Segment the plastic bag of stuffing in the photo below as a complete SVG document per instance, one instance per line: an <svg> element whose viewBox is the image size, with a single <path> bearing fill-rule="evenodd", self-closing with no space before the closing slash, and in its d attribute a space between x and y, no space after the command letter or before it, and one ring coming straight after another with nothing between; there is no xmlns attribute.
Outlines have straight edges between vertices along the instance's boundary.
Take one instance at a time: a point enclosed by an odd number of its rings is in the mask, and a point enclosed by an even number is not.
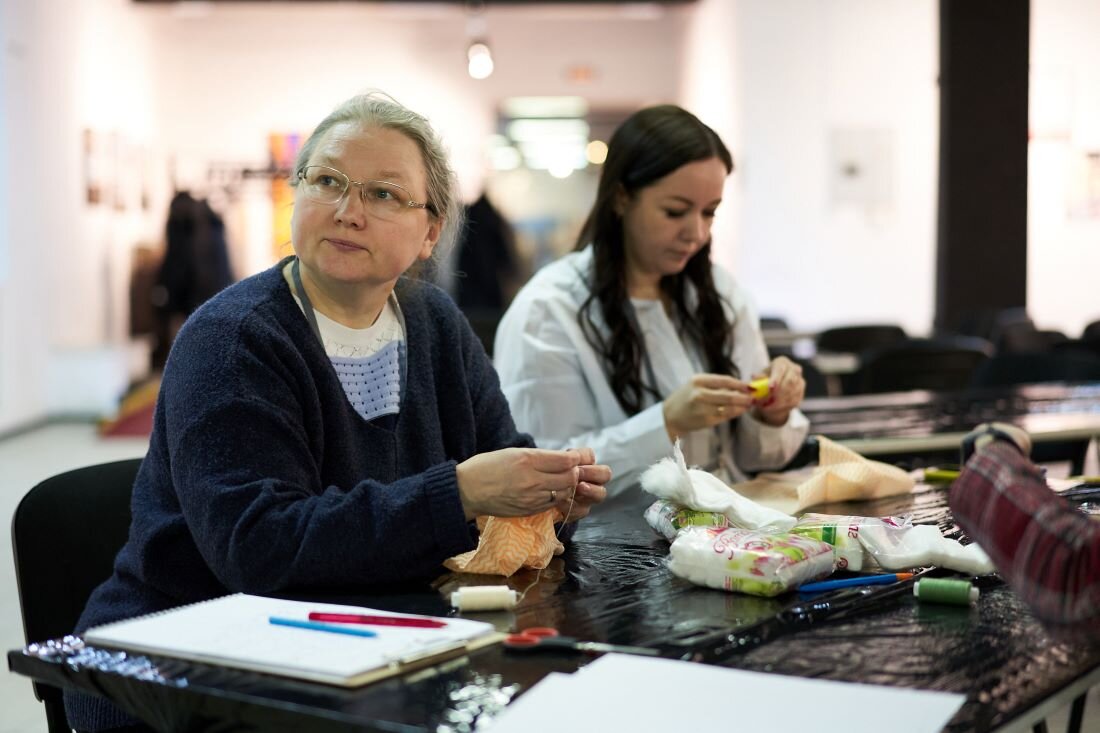
<svg viewBox="0 0 1100 733"><path fill-rule="evenodd" d="M702 586L766 597L778 595L805 583L824 578L834 571L833 547L825 542L794 534L767 534L751 530L728 528L689 527L680 531L670 548L669 569L677 576Z"/></svg>
<svg viewBox="0 0 1100 733"><path fill-rule="evenodd" d="M688 508L674 502L660 499L655 502L645 511L644 518L651 528L670 542L674 540L679 531L690 526L716 527L724 528L729 526L729 519L721 512L699 511Z"/></svg>
<svg viewBox="0 0 1100 733"><path fill-rule="evenodd" d="M860 534L863 527L881 527L885 532L891 528L901 530L912 526L911 521L908 517L885 517L881 518L807 513L801 517L790 532L823 541L833 546L837 569L861 572L867 560L864 547L860 540Z"/></svg>

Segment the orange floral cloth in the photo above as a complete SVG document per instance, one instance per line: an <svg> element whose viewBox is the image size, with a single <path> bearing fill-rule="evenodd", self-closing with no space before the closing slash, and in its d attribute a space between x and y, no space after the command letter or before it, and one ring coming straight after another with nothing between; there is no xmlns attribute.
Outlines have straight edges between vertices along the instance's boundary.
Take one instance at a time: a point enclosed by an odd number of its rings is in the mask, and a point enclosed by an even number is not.
<svg viewBox="0 0 1100 733"><path fill-rule="evenodd" d="M558 509L551 509L539 514L525 517L508 517L482 516L477 519L480 535L478 547L474 550L452 557L444 562L444 567L457 572L510 576L522 567L541 569L547 566L551 558L564 552L564 547L555 534L554 523L564 518Z"/></svg>

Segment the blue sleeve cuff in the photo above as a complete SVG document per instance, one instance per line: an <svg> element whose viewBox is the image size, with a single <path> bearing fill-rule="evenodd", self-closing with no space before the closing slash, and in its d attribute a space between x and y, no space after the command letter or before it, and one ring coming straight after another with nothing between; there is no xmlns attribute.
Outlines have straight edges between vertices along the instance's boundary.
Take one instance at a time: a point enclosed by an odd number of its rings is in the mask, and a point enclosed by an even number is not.
<svg viewBox="0 0 1100 733"><path fill-rule="evenodd" d="M466 519L457 484L456 462L452 461L428 468L423 474L426 498L435 540L443 556L450 557L477 548L477 532Z"/></svg>

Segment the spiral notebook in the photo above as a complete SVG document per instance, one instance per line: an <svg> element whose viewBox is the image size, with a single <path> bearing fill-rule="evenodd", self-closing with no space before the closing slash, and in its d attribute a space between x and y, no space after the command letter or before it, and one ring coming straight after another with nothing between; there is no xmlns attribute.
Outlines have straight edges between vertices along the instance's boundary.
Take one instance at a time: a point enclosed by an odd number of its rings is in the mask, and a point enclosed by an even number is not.
<svg viewBox="0 0 1100 733"><path fill-rule="evenodd" d="M376 633L370 638L271 624L271 617L306 621L310 612L345 613L402 617L401 614L353 606L284 600L244 594L236 594L89 629L82 635L87 644L236 668L348 687L357 686L452 658L502 639L491 624L461 618L442 618L446 626L435 628L369 625L355 627Z"/></svg>

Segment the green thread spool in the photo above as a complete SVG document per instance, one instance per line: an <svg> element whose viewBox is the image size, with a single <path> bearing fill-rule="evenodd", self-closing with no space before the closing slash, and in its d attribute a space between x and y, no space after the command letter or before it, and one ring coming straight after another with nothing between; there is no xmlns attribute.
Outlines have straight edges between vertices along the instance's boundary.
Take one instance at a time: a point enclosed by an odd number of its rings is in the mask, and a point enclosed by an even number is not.
<svg viewBox="0 0 1100 733"><path fill-rule="evenodd" d="M921 578L914 586L913 593L922 603L927 602L963 606L967 606L977 601L979 596L979 590L968 581L951 579L929 578Z"/></svg>

